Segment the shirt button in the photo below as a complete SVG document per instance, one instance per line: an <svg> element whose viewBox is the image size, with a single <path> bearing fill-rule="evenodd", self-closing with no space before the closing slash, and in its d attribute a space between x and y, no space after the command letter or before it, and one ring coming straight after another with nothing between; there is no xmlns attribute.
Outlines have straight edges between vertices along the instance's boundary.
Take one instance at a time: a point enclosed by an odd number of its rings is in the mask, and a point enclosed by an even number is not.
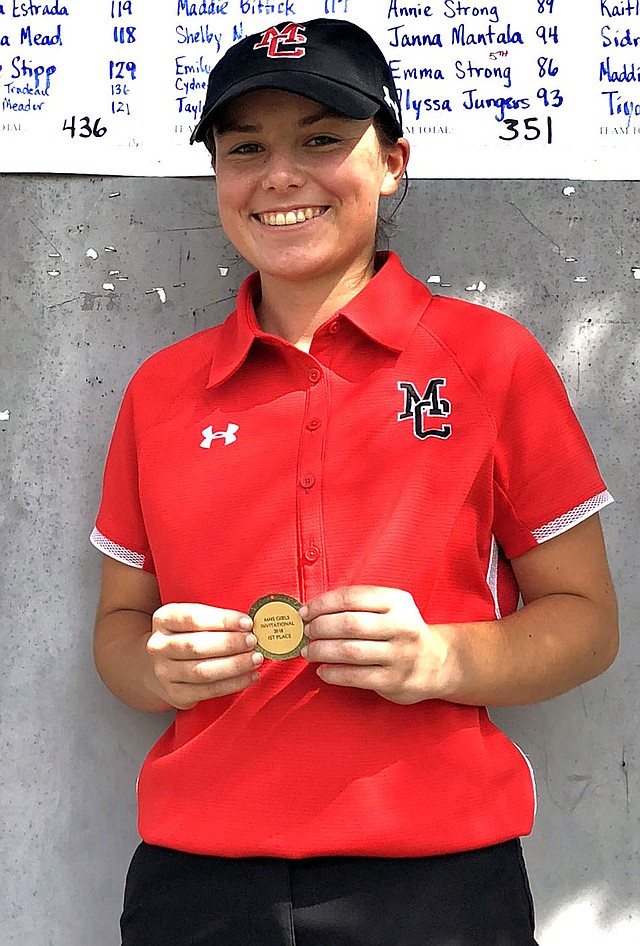
<svg viewBox="0 0 640 946"><path fill-rule="evenodd" d="M306 489L310 489L314 486L315 482L315 477L310 474L303 476L300 480L300 485Z"/></svg>
<svg viewBox="0 0 640 946"><path fill-rule="evenodd" d="M307 562L311 564L315 563L318 559L320 554L318 548L314 547L309 547L305 553L305 558Z"/></svg>
<svg viewBox="0 0 640 946"><path fill-rule="evenodd" d="M309 370L308 375L309 381L313 384L317 384L321 380L322 374L320 370L314 367Z"/></svg>
<svg viewBox="0 0 640 946"><path fill-rule="evenodd" d="M340 325L338 321L335 321L330 324L329 328L329 332L332 334L336 334L338 333L340 329Z"/></svg>
<svg viewBox="0 0 640 946"><path fill-rule="evenodd" d="M312 418L307 425L308 430L313 431L317 430L321 427L322 421L318 418Z"/></svg>

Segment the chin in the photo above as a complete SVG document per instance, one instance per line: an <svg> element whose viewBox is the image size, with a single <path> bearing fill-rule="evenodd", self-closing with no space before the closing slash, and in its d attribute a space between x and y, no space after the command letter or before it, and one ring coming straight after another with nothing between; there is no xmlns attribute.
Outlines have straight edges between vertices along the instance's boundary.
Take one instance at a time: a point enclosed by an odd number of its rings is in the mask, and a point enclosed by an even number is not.
<svg viewBox="0 0 640 946"><path fill-rule="evenodd" d="M276 259L267 259L263 256L256 255L255 259L249 261L264 275L275 279L297 283L315 279L325 276L336 270L337 259L335 254L324 255L321 257L291 253L292 254L280 254Z"/></svg>

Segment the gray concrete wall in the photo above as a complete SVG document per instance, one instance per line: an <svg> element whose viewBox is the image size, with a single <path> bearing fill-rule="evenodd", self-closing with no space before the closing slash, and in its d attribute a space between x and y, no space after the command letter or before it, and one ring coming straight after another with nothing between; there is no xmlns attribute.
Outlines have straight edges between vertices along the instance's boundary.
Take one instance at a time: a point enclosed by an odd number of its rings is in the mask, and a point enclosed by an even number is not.
<svg viewBox="0 0 640 946"><path fill-rule="evenodd" d="M224 318L246 269L220 231L211 180L6 176L0 178L3 225L0 234L0 418L0 478L1 747L2 856L0 862L0 939L5 946L115 946L124 874L135 843L135 781L139 764L167 719L145 717L123 707L102 687L91 666L91 633L101 558L87 543L99 499L101 471L115 414L128 376L149 353ZM639 611L638 368L640 283L632 269L640 264L639 185L628 183L575 183L575 194L563 193L568 182L414 182L402 211L394 244L417 277L441 276L441 290L508 311L531 328L559 365L617 503L602 514L620 599L623 641L619 662L602 678L547 704L492 714L531 757L538 779L540 806L536 831L526 846L537 903L541 946L636 946L640 939L639 646L636 624Z"/></svg>

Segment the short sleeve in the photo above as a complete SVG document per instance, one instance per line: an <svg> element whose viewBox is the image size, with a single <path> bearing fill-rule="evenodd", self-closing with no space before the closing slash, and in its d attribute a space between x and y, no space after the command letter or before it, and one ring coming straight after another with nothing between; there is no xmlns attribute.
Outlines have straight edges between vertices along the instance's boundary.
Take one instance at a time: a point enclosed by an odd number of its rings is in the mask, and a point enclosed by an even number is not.
<svg viewBox="0 0 640 946"><path fill-rule="evenodd" d="M94 529L90 538L96 548L113 558L124 563L154 573L153 561L145 528L138 487L138 450L139 432L136 426L133 387L133 381L125 393L116 422L108 453L104 472L102 498Z"/></svg>
<svg viewBox="0 0 640 946"><path fill-rule="evenodd" d="M534 337L519 326L517 349L500 398L500 415L496 417L497 429L494 476L494 534L508 557L513 558L566 531L613 501L600 475L593 453L572 408L563 383L555 367Z"/></svg>

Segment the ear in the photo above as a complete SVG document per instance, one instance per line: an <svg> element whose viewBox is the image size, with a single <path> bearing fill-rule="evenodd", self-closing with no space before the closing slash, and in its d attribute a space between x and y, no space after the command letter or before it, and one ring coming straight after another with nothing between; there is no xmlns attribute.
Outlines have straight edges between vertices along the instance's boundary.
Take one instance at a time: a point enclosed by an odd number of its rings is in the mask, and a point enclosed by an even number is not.
<svg viewBox="0 0 640 946"><path fill-rule="evenodd" d="M410 147L409 143L405 138L401 138L393 145L388 150L385 161L386 167L380 191L381 196L391 196L396 192L404 175L408 162L410 154Z"/></svg>

